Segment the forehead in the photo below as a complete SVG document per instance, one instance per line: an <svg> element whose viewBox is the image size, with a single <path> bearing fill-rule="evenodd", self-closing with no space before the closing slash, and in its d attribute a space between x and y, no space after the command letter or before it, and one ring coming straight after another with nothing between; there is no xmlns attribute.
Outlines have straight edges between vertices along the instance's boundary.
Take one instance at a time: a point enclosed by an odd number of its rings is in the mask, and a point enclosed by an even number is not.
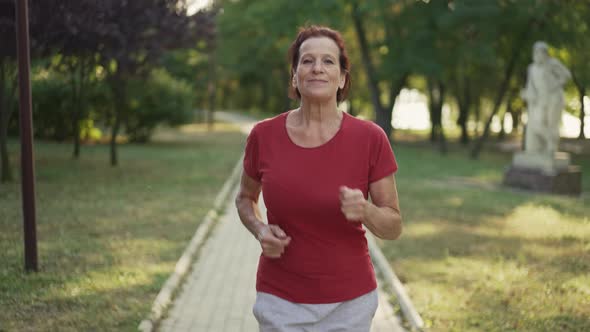
<svg viewBox="0 0 590 332"><path fill-rule="evenodd" d="M340 52L338 47L334 40L328 37L322 37L312 37L307 39L301 44L300 49L300 56L308 54L312 54L331 55L338 58Z"/></svg>

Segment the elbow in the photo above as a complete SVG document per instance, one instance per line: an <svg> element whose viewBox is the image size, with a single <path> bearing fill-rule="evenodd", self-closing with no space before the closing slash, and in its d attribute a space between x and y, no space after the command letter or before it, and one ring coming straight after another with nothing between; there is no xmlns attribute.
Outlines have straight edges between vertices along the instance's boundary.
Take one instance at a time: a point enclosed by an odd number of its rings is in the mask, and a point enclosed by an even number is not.
<svg viewBox="0 0 590 332"><path fill-rule="evenodd" d="M396 240L401 236L403 228L401 220L401 217L399 221L399 222L392 233L391 234L391 238L388 239L390 240Z"/></svg>
<svg viewBox="0 0 590 332"><path fill-rule="evenodd" d="M257 204L257 199L246 194L242 192L239 192L236 196L234 200L235 205L239 212L240 210L240 209L244 207L245 202L250 202L250 204Z"/></svg>
<svg viewBox="0 0 590 332"><path fill-rule="evenodd" d="M238 193L235 198L234 201L234 205L235 203L236 208L239 208L241 200L242 200L241 195Z"/></svg>
<svg viewBox="0 0 590 332"><path fill-rule="evenodd" d="M235 198L234 201L236 207L238 211L239 213L241 208L242 208L245 197L240 193L238 193Z"/></svg>
<svg viewBox="0 0 590 332"><path fill-rule="evenodd" d="M403 228L402 223L401 217L399 215L394 221L391 227L385 231L381 232L380 234L376 234L378 237L384 240L396 240L401 236Z"/></svg>

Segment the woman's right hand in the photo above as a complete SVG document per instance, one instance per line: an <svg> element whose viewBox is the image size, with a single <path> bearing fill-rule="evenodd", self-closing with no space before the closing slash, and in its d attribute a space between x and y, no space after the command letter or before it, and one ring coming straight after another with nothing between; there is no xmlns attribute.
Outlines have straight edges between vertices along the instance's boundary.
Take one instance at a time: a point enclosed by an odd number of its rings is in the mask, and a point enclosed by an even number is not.
<svg viewBox="0 0 590 332"><path fill-rule="evenodd" d="M280 258L284 252L286 246L288 246L291 240L291 237L287 236L285 232L277 225L269 224L271 225L265 225L258 234L258 239L260 243L262 249L262 253L265 257L272 258Z"/></svg>

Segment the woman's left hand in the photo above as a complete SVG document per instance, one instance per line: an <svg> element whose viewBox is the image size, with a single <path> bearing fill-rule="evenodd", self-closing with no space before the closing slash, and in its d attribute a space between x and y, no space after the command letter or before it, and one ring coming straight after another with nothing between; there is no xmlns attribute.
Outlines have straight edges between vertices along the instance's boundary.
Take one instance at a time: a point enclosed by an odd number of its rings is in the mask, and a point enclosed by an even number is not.
<svg viewBox="0 0 590 332"><path fill-rule="evenodd" d="M341 210L344 215L348 221L355 222L363 222L365 218L365 213L368 203L363 194L361 190L357 189L352 189L343 185L340 189L340 194Z"/></svg>

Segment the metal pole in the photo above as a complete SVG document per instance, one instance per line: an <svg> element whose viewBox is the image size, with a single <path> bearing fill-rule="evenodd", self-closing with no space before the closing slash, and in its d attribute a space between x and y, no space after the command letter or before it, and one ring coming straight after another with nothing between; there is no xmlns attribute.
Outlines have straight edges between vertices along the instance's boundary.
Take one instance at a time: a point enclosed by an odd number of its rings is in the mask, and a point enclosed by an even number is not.
<svg viewBox="0 0 590 332"><path fill-rule="evenodd" d="M17 7L16 19L17 27L17 51L19 71L19 100L20 122L21 152L21 164L22 200L24 223L25 267L26 271L38 271L35 211L35 184L32 131L32 124L30 76L30 59L28 17L28 7L27 0L17 0Z"/></svg>

